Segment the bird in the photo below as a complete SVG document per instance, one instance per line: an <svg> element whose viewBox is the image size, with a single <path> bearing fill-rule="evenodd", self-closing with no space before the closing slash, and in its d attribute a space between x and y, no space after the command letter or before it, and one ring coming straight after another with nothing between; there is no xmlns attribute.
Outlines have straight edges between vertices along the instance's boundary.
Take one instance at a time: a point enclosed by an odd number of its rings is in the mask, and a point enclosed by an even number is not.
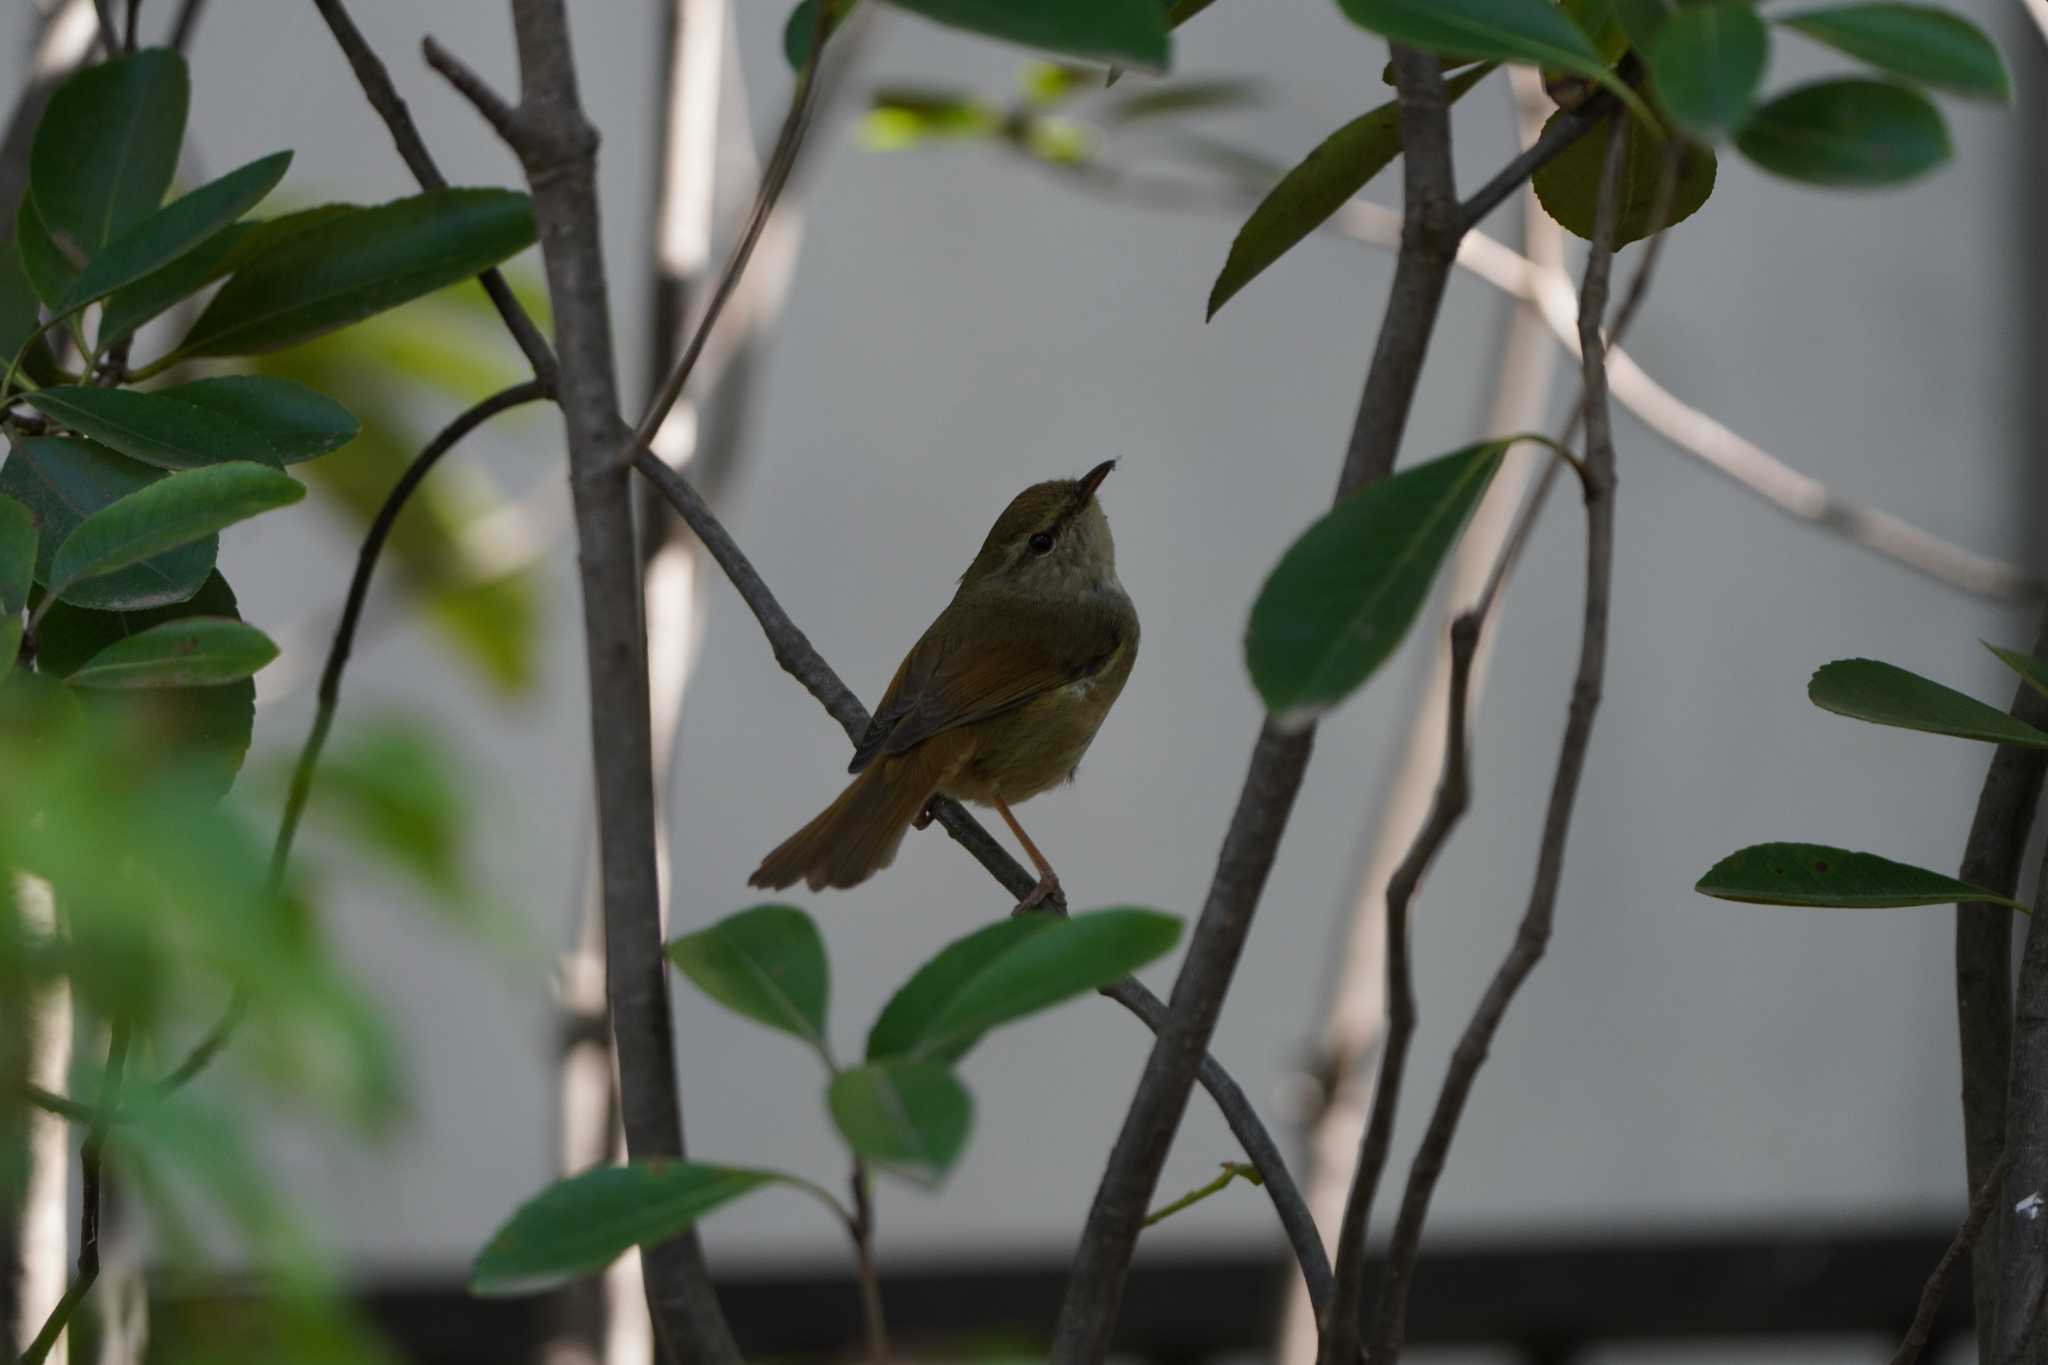
<svg viewBox="0 0 2048 1365"><path fill-rule="evenodd" d="M942 795L993 807L1018 839L1039 877L1016 909L1031 910L1061 890L1057 874L1015 817L1012 806L1070 779L1131 672L1139 642L1139 616L1116 574L1114 541L1096 492L1117 462L1108 459L1078 478L1039 482L1017 494L998 517L949 602L903 659L858 744L848 770L856 776L824 810L764 858L748 884L773 891L804 881L812 890L853 887L891 863L907 828L929 822L931 800Z"/></svg>

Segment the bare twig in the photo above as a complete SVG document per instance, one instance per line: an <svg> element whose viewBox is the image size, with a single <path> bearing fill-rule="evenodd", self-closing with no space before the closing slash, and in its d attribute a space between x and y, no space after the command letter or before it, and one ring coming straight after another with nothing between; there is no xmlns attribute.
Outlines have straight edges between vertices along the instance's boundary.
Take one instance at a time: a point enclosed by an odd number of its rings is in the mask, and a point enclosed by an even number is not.
<svg viewBox="0 0 2048 1365"><path fill-rule="evenodd" d="M1891 1360L1891 1365L1915 1365L1931 1336L1936 1316L1946 1299L1954 1272L1981 1233L1998 1201L2005 1171L2005 1162L2002 1155L1976 1189L1964 1220L1955 1237L1940 1258L1925 1284L1913 1320Z"/></svg>
<svg viewBox="0 0 2048 1365"><path fill-rule="evenodd" d="M1597 126L1605 115L1620 106L1611 94L1600 92L1576 109L1557 118L1523 151L1459 207L1459 222L1464 231L1473 229L1539 169Z"/></svg>
<svg viewBox="0 0 2048 1365"><path fill-rule="evenodd" d="M75 1123L81 1122L90 1123L96 1116L96 1111L92 1107L35 1084L24 1084L22 1091L22 1098L30 1105Z"/></svg>
<svg viewBox="0 0 2048 1365"><path fill-rule="evenodd" d="M105 54L110 60L123 52L118 25L113 8L114 0L93 0L100 28L99 38Z"/></svg>
<svg viewBox="0 0 2048 1365"><path fill-rule="evenodd" d="M2011 909L1991 903L1973 903L1956 907L1954 961L1967 1184L1976 1190L2003 1159L2007 1133L2007 1088L2012 1056ZM2002 744L1993 753L1982 785L1958 875L1966 881L2010 896L2016 892L2022 860L2048 771L2048 751ZM1977 1333L1987 1360L2000 1298L2001 1226L1995 1221L1986 1227L1972 1250L1972 1293ZM2011 715L2034 726L2048 725L2048 699L2023 682L2015 686ZM2032 653L2048 657L2048 611L2044 611L2036 628Z"/></svg>
<svg viewBox="0 0 2048 1365"><path fill-rule="evenodd" d="M191 37L204 8L205 0L182 0L170 33L169 45L180 54L188 50Z"/></svg>
<svg viewBox="0 0 2048 1365"><path fill-rule="evenodd" d="M133 54L137 46L137 28L140 4L140 0L127 0L126 13L126 23L123 36L122 51Z"/></svg>
<svg viewBox="0 0 2048 1365"><path fill-rule="evenodd" d="M125 1019L117 1018L111 1026L102 1090L95 1098L95 1114L81 1149L82 1186L80 1203L79 1248L75 1278L20 1359L20 1365L42 1365L96 1280L100 1269L99 1245L103 1187L103 1153L108 1130L117 1107L130 1039L130 1025Z"/></svg>
<svg viewBox="0 0 2048 1365"><path fill-rule="evenodd" d="M1604 679L1613 547L1613 492L1616 471L1610 426L1601 324L1606 310L1624 131L1619 125L1611 136L1604 164L1594 234L1581 291L1579 329L1582 352L1586 446L1587 565L1581 649L1562 745L1544 821L1534 882L1517 936L1460 1038L1408 1178L1394 1230L1370 1339L1369 1358L1377 1363L1395 1360L1404 1341L1407 1300L1428 1206L1473 1083L1512 998L1541 957L1548 943L1569 828Z"/></svg>
<svg viewBox="0 0 2048 1365"><path fill-rule="evenodd" d="M857 1271L869 1357L873 1365L887 1365L890 1354L880 1283L874 1256L874 1213L870 1173L865 1161L856 1156L850 1180L854 1204L852 1217L848 1222L848 1229L855 1248Z"/></svg>

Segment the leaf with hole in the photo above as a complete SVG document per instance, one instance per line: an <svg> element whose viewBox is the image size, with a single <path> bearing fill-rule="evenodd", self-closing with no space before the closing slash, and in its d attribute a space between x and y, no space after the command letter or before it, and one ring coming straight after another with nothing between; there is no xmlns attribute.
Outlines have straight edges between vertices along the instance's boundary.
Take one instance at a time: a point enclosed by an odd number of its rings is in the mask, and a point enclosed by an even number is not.
<svg viewBox="0 0 2048 1365"><path fill-rule="evenodd" d="M1296 539L1267 578L1252 608L1245 638L1245 655L1254 684L1278 725L1303 726L1354 692L1386 661L1410 628L1459 532L1498 469L1510 441L1479 443L1411 468L1345 497Z"/></svg>
<svg viewBox="0 0 2048 1365"><path fill-rule="evenodd" d="M1654 226L1666 151L1676 151L1679 159L1671 202L1664 227L1685 221L1710 198L1717 178L1717 160L1712 150L1699 144L1656 139L1638 123L1630 122L1623 155L1614 246L1618 248L1648 236ZM1546 213L1568 232L1590 241L1593 233L1604 160L1612 127L1611 118L1585 134L1534 174L1531 185Z"/></svg>
<svg viewBox="0 0 2048 1365"><path fill-rule="evenodd" d="M1718 862L1696 885L1696 890L1711 897L1749 903L1818 907L1881 908L1984 902L2028 909L2010 898L1938 873L1876 856L1823 845L1792 843L1766 843L1745 848Z"/></svg>
<svg viewBox="0 0 2048 1365"><path fill-rule="evenodd" d="M1871 3L1842 5L1775 16L1776 22L1892 75L1966 96L2003 103L2011 100L2010 78L1997 47L1981 29L1964 17L1941 8L1913 4Z"/></svg>
<svg viewBox="0 0 2048 1365"><path fill-rule="evenodd" d="M35 519L29 508L14 498L0 494L0 615L14 616L23 611L33 579L37 555L38 535Z"/></svg>
<svg viewBox="0 0 2048 1365"><path fill-rule="evenodd" d="M689 1161L653 1160L590 1170L554 1183L518 1208L482 1249L471 1271L470 1288L474 1294L492 1296L532 1293L570 1278L600 1270L632 1247L655 1245L672 1238L715 1209L767 1184L800 1182L774 1171L719 1166Z"/></svg>
<svg viewBox="0 0 2048 1365"><path fill-rule="evenodd" d="M286 381L255 376L229 376L147 391L66 385L32 392L25 396L40 411L65 426L143 463L170 470L189 469L233 461L248 461L277 467L331 451L354 437L357 425L344 408L302 386Z"/></svg>
<svg viewBox="0 0 2048 1365"><path fill-rule="evenodd" d="M48 586L57 549L86 518L162 478L162 471L137 463L97 443L70 437L37 437L15 442L0 473L0 491L25 504L36 518L39 534L36 582ZM151 557L113 574L76 584L63 595L76 606L105 611L141 610L184 601L198 591L212 571L217 549L215 538L209 537Z"/></svg>
<svg viewBox="0 0 2048 1365"><path fill-rule="evenodd" d="M1432 53L1482 60L1517 63L1564 70L1601 83L1644 119L1650 117L1639 96L1613 73L1589 37L1564 10L1549 0L1337 0L1339 9L1355 23L1390 40Z"/></svg>
<svg viewBox="0 0 2048 1365"><path fill-rule="evenodd" d="M164 268L213 239L267 196L281 179L293 156L286 150L258 160L189 193L142 219L95 253L70 286L57 311L71 312Z"/></svg>
<svg viewBox="0 0 2048 1365"><path fill-rule="evenodd" d="M957 1161L971 1127L973 1099L943 1061L930 1058L895 1058L880 1062L870 1062L837 1074L828 1085L828 1107L836 1126L856 1154L927 1183L937 1184Z"/></svg>
<svg viewBox="0 0 2048 1365"><path fill-rule="evenodd" d="M1741 152L1762 169L1795 181L1836 188L1879 188L1905 183L1926 173L1950 159L1951 147L1943 117L1930 101L1916 91L1886 81L1846 78L1811 83L1771 100L1754 112L1735 139Z"/></svg>
<svg viewBox="0 0 2048 1365"><path fill-rule="evenodd" d="M1661 105L1685 132L1711 141L1739 126L1748 114L1768 59L1769 32L1748 0L1712 0L1682 7L1662 26L1646 55Z"/></svg>
<svg viewBox="0 0 2048 1365"><path fill-rule="evenodd" d="M1142 908L1111 908L1062 918L1030 915L1009 918L958 939L928 961L890 999L870 1032L866 1052L870 1060L909 1056L957 1060L990 1028L1108 985L1172 950L1182 928L1177 918Z"/></svg>
<svg viewBox="0 0 2048 1365"><path fill-rule="evenodd" d="M278 648L260 631L237 620L219 617L193 616L156 626L107 646L69 676L73 686L103 689L216 686L249 678L277 657Z"/></svg>
<svg viewBox="0 0 2048 1365"><path fill-rule="evenodd" d="M2048 733L1970 696L1890 664L1865 658L1830 662L1816 671L1807 687L1810 700L1823 709L1871 723L1991 742L2048 748Z"/></svg>
<svg viewBox="0 0 2048 1365"><path fill-rule="evenodd" d="M2021 678L2026 684L2048 697L2048 663L2036 657L1987 644L1986 647Z"/></svg>
<svg viewBox="0 0 2048 1365"><path fill-rule="evenodd" d="M1207 309L1209 319L1249 282L1324 223L1401 153L1401 129L1398 101L1389 101L1341 127L1316 147L1261 200L1231 243L1227 259L1210 292ZM1452 77L1447 83L1447 98L1456 101L1493 68L1488 64Z"/></svg>
<svg viewBox="0 0 2048 1365"><path fill-rule="evenodd" d="M43 225L88 258L159 208L172 182L189 106L189 79L183 58L169 49L149 49L80 69L55 90L34 134L29 163L29 194Z"/></svg>
<svg viewBox="0 0 2048 1365"><path fill-rule="evenodd" d="M534 242L531 203L525 195L495 189L443 189L326 218L255 253L225 283L176 350L180 356L246 355L287 347L359 321L494 266Z"/></svg>
<svg viewBox="0 0 2048 1365"><path fill-rule="evenodd" d="M763 905L739 912L703 930L670 941L665 952L678 969L711 998L740 1014L808 1041L822 1053L826 1050L826 1015L830 975L824 945L814 923L805 912L786 905Z"/></svg>
<svg viewBox="0 0 2048 1365"><path fill-rule="evenodd" d="M1171 44L1166 9L1160 0L893 0L896 6L952 27L1046 51L1089 60L1119 63L1161 71L1169 65Z"/></svg>
<svg viewBox="0 0 2048 1365"><path fill-rule="evenodd" d="M266 511L298 502L304 495L304 486L278 470L244 461L175 473L139 489L87 517L59 546L50 571L50 590L60 596L74 584L118 570L211 535L223 528Z"/></svg>

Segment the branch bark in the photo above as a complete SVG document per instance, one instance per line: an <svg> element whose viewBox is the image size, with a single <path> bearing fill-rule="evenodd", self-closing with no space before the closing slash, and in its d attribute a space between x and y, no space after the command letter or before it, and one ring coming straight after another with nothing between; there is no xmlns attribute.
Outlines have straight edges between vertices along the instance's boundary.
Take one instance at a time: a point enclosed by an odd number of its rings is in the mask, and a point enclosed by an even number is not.
<svg viewBox="0 0 2048 1365"><path fill-rule="evenodd" d="M2007 1143L2007 1086L2012 1075L2012 911L2002 905L1975 903L1956 907L1954 960L1967 1188L1978 1190L2001 1159ZM2048 770L2048 751L2001 744L1993 753L1980 793L1959 872L1962 879L2008 896L2016 892L2022 860ZM1972 1247L1972 1297L1977 1335L1986 1356L1998 1319L2002 1280L2001 1220L1992 1221ZM2022 682L2016 686L2010 713L2036 727L2048 725L2048 698ZM2038 622L2032 653L2048 657L2048 610Z"/></svg>
<svg viewBox="0 0 2048 1365"><path fill-rule="evenodd" d="M1549 938L1569 828L1604 679L1613 547L1613 495L1616 467L1610 424L1601 326L1606 310L1624 131L1618 124L1604 160L1599 206L1581 294L1579 328L1582 358L1586 444L1584 489L1587 515L1587 563L1581 648L1559 759L1548 803L1531 894L1515 940L1461 1036L1409 1175L1396 1222L1370 1337L1369 1358L1375 1362L1393 1362L1404 1340L1407 1299L1430 1201L1472 1086L1513 996L1543 955Z"/></svg>
<svg viewBox="0 0 2048 1365"><path fill-rule="evenodd" d="M2009 1086L2006 1099L2003 1150L1996 1159L2006 1166L1997 1216L1987 1231L1995 1230L1998 1273L1994 1349L1983 1357L2000 1365L2038 1365L2048 1358L2048 854L2044 854L2015 988Z"/></svg>
<svg viewBox="0 0 2048 1365"><path fill-rule="evenodd" d="M1964 1221L1950 1245L1944 1252L1925 1285L1913 1320L1891 1360L1891 1365L1915 1365L1931 1336L1936 1317L1947 1296L1954 1272L1980 1235L1997 1204L2003 1186L2004 1162L2002 1156L1976 1189Z"/></svg>

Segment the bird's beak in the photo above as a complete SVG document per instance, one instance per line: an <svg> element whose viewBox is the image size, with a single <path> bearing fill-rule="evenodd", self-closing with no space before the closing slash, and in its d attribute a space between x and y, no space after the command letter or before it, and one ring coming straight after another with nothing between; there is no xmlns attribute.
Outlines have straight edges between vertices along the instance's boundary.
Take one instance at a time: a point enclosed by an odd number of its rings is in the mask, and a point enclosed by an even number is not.
<svg viewBox="0 0 2048 1365"><path fill-rule="evenodd" d="M1089 471L1080 481L1081 503L1094 495L1099 485L1116 466L1117 461L1112 459L1103 462Z"/></svg>

